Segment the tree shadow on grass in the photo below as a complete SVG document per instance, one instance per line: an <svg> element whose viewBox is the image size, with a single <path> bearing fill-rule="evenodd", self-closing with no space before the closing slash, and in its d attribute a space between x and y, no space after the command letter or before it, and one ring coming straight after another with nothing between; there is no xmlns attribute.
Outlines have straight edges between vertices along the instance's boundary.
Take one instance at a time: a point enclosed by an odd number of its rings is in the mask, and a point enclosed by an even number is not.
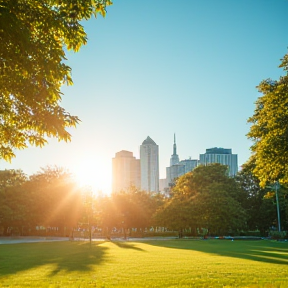
<svg viewBox="0 0 288 288"><path fill-rule="evenodd" d="M74 271L91 271L95 265L100 265L105 259L105 252L107 248L100 245L102 243L92 243L90 248L90 243L70 242L57 242L55 243L31 243L12 245L0 245L0 276L12 274L46 265L52 264L54 268L50 273L50 276L55 275L61 271L73 272Z"/></svg>
<svg viewBox="0 0 288 288"><path fill-rule="evenodd" d="M111 243L121 248L130 249L136 250L139 251L145 251L144 249L137 247L133 244L125 242L113 241L111 241Z"/></svg>
<svg viewBox="0 0 288 288"><path fill-rule="evenodd" d="M201 240L197 241L185 240L173 240L171 241L157 241L145 242L147 244L169 248L193 250L206 253L213 254L221 256L231 257L275 264L288 265L288 243L281 243L273 241L262 240L258 241L240 241L218 240Z"/></svg>

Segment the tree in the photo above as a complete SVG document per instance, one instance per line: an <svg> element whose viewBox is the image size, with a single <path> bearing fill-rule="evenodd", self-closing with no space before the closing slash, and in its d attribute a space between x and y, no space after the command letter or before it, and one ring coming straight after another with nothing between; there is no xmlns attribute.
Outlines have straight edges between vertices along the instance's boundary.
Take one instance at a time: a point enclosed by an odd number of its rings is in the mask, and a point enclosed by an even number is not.
<svg viewBox="0 0 288 288"><path fill-rule="evenodd" d="M254 143L251 147L252 155L255 159L255 166L253 173L259 178L261 187L265 187L267 184L279 181L282 183L288 183L288 73L288 54L286 54L282 60L280 67L287 73L278 80L266 79L259 84L258 89L263 95L256 100L256 107L253 116L248 119L248 122L252 124L250 131L247 135Z"/></svg>
<svg viewBox="0 0 288 288"><path fill-rule="evenodd" d="M26 208L25 203L26 198L23 192L23 187L26 183L27 179L26 175L20 170L5 170L0 172L0 227L2 227L4 235L8 234L10 229L17 228L21 233L21 226L23 226L29 214Z"/></svg>
<svg viewBox="0 0 288 288"><path fill-rule="evenodd" d="M242 206L241 201L243 197L243 193L234 179L229 177L227 171L227 166L221 165L216 163L206 166L200 166L178 178L175 185L172 190L172 197L163 208L158 211L157 219L162 220L162 224L178 229L180 236L182 229L190 227L192 230L204 228L208 229L210 233L221 233L238 230L245 226L246 218L245 210Z"/></svg>
<svg viewBox="0 0 288 288"><path fill-rule="evenodd" d="M52 227L56 229L62 235L68 235L73 227L76 227L83 211L83 201L81 192L70 173L64 169L57 167L47 167L36 174L31 176L27 184L26 190L28 191L31 200L30 202L29 209L31 216L31 226L44 226L45 228Z"/></svg>
<svg viewBox="0 0 288 288"><path fill-rule="evenodd" d="M259 230L262 236L267 235L269 228L273 226L273 222L275 222L276 216L276 208L273 199L275 195L271 196L271 189L265 188L260 187L259 183L259 179L252 173L255 168L255 160L252 156L249 161L244 164L241 171L237 174L236 180L245 194L244 201L242 201L242 205L245 209L247 214L247 229L251 231Z"/></svg>
<svg viewBox="0 0 288 288"><path fill-rule="evenodd" d="M117 210L114 204L111 199L111 197L105 196L106 197L99 198L97 202L96 201L97 206L96 210L97 209L99 213L100 218L99 225L101 227L104 234L109 240L110 237L112 228L117 227L119 227L119 219Z"/></svg>
<svg viewBox="0 0 288 288"><path fill-rule="evenodd" d="M236 199L232 196L233 194L229 187L222 183L213 182L201 193L195 198L194 203L195 207L194 214L196 211L198 218L198 226L200 223L200 227L204 227L208 229L209 234L220 235L225 235L225 233L229 233L241 230L246 228L246 211Z"/></svg>
<svg viewBox="0 0 288 288"><path fill-rule="evenodd" d="M83 213L81 221L82 220L83 221L82 226L83 226L87 228L89 234L89 238L90 246L91 248L92 240L92 225L95 224L95 209L94 205L95 203L95 199L91 187L83 187L82 190L84 200L83 203ZM72 234L73 236L73 232L72 230Z"/></svg>
<svg viewBox="0 0 288 288"><path fill-rule="evenodd" d="M0 159L11 160L15 155L12 150L26 148L29 144L41 147L47 143L47 137L54 137L60 140L68 141L72 138L66 128L75 126L79 121L78 116L72 116L60 106L61 98L60 86L64 84L72 84L70 67L65 64L65 49L78 51L81 46L87 42L86 34L80 21L89 19L92 15L96 16L99 12L104 17L107 5L111 4L111 0L37 0L1 0L0 5L0 125Z"/></svg>
<svg viewBox="0 0 288 288"><path fill-rule="evenodd" d="M118 193L114 193L109 197L103 197L102 199L98 199L97 209L99 213L100 219L99 223L107 237L110 237L110 233L113 228L123 232L125 238L128 232L132 233L132 228L137 228L137 234L142 234L145 228L151 227L152 223L152 217L162 203L162 196L139 190L135 187L131 186L126 190L121 191Z"/></svg>
<svg viewBox="0 0 288 288"><path fill-rule="evenodd" d="M198 226L194 224L197 221L194 212L194 203L190 199L186 199L177 195L170 199L166 199L166 201L158 210L154 216L155 222L158 226L162 226L174 231L178 231L179 238L182 238L184 229L188 229L192 226Z"/></svg>

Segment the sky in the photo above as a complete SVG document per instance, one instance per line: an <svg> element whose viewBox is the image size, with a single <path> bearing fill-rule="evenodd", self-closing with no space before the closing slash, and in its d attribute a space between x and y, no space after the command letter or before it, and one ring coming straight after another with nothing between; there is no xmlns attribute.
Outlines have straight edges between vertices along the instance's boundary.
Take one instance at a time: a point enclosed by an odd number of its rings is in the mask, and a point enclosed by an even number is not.
<svg viewBox="0 0 288 288"><path fill-rule="evenodd" d="M48 166L56 166L65 168L78 175L78 180L99 190L109 194L111 190L112 168L112 159L117 151L126 150L133 152L134 156L139 159L140 144L149 136L159 145L159 160L160 178L166 178L166 171L173 149L174 133L176 133L177 152L181 161L190 158L197 159L209 148L216 147L231 148L233 154L238 154L239 167L249 159L251 142L246 136L249 131L248 118L253 115L256 100L260 95L255 87L263 80L269 78L277 80L284 72L279 66L280 60L288 51L288 0L184 0L180 1L164 0L153 1L115 0L112 6L107 7L107 14L105 18L99 17L83 22L89 41L78 53L67 52L67 63L72 69L73 86L62 86L63 97L60 105L73 115L77 115L82 120L76 129L69 129L73 139L70 143L60 142L54 139L49 140L49 144L42 148L31 147L27 149L15 151L16 156L10 164L0 159L0 169L22 169L27 175L31 175Z"/></svg>

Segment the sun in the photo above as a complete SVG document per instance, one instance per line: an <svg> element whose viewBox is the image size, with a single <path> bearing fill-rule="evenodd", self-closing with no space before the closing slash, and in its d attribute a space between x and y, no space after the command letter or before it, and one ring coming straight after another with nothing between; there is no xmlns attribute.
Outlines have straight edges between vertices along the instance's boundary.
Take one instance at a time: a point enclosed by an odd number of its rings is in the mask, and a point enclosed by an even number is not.
<svg viewBox="0 0 288 288"><path fill-rule="evenodd" d="M74 176L77 182L80 187L88 186L92 189L95 194L100 191L105 194L111 194L111 167L106 163L102 160L93 158L95 159L89 158L91 159L82 159L76 164L71 169Z"/></svg>

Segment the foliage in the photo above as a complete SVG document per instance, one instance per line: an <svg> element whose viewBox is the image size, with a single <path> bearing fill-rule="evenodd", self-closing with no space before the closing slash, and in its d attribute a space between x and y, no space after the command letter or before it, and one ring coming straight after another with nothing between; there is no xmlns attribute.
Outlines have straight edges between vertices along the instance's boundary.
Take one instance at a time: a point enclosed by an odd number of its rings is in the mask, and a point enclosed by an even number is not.
<svg viewBox="0 0 288 288"><path fill-rule="evenodd" d="M19 231L20 234L26 234L30 230L44 225L47 233L49 229L56 229L58 234L65 235L65 229L71 228L77 226L78 221L82 212L82 196L80 191L68 172L63 169L47 167L40 172L31 176L29 180L25 178L22 171L18 171L10 170L0 171L0 194L1 198L0 205L0 225L4 230L4 234L9 232L12 229Z"/></svg>
<svg viewBox="0 0 288 288"><path fill-rule="evenodd" d="M223 235L246 228L246 212L238 201L230 195L231 190L228 190L226 186L221 183L212 183L209 187L207 191L199 194L195 199L195 205L196 205L199 218L198 222L201 226L199 227L207 227L209 234L216 235Z"/></svg>
<svg viewBox="0 0 288 288"><path fill-rule="evenodd" d="M31 177L30 181L27 184L27 190L31 196L30 208L33 212L33 217L37 222L37 226L56 227L61 233L65 233L64 228L71 228L76 227L82 211L82 203L83 205L81 191L77 186L69 172L62 168L54 167L55 168L47 167Z"/></svg>
<svg viewBox="0 0 288 288"><path fill-rule="evenodd" d="M106 230L108 235L112 228L115 228L119 230L123 230L125 238L128 228L131 232L132 227L142 231L146 228L151 226L152 222L152 216L155 212L157 208L161 205L161 196L152 194L145 191L141 191L134 187L130 187L127 191L122 191L118 193L112 194L111 197L105 197L101 199L98 199L99 203L98 206L101 214L100 218L102 222L100 225L105 232Z"/></svg>
<svg viewBox="0 0 288 288"><path fill-rule="evenodd" d="M267 235L268 230L272 227L277 225L277 211L276 202L275 191L272 186L268 186L263 189L260 185L259 180L254 174L255 162L255 158L251 157L249 161L243 165L242 170L238 174L236 179L243 191L245 191L246 196L244 197L243 206L246 211L248 216L247 223L248 229L253 230L260 230L262 235ZM282 229L288 229L288 189L284 186L280 186L278 189L278 193L280 213L281 223Z"/></svg>
<svg viewBox="0 0 288 288"><path fill-rule="evenodd" d="M243 191L238 186L235 179L228 177L226 166L218 164L214 164L206 166L200 166L188 173L178 178L172 192L172 196L163 207L159 209L155 217L160 225L166 225L171 228L176 229L182 234L182 230L189 227L194 231L199 231L203 228L209 229L209 233L216 234L224 234L244 227L246 220L246 214L241 202L243 195Z"/></svg>
<svg viewBox="0 0 288 288"><path fill-rule="evenodd" d="M249 132L247 135L254 143L251 147L252 153L252 157L255 158L255 167L252 172L259 178L261 187L264 187L268 184L278 181L288 184L288 109L288 54L286 54L282 60L280 67L287 73L278 80L265 79L259 84L258 89L262 96L258 98L253 116L248 119L248 122L252 124Z"/></svg>
<svg viewBox="0 0 288 288"><path fill-rule="evenodd" d="M13 186L22 185L26 180L27 182L27 177L23 172L22 170L0 170L0 189L2 190Z"/></svg>
<svg viewBox="0 0 288 288"><path fill-rule="evenodd" d="M66 0L62 1L56 0L1 0L0 5L0 105L0 159L10 160L14 157L13 148L19 149L26 148L28 144L42 147L47 141L47 137L55 137L59 140L69 141L71 137L66 128L75 126L79 121L78 117L71 115L60 106L61 98L60 88L62 84L72 84L71 73L71 68L65 64L65 49L78 51L81 46L87 42L87 36L80 21L89 19L92 15L96 16L98 12L105 17L107 5L111 4L111 0Z"/></svg>
<svg viewBox="0 0 288 288"><path fill-rule="evenodd" d="M28 216L28 212L25 206L25 197L23 193L23 185L27 179L26 175L20 170L5 170L0 172L0 226L4 227L4 233L8 233L8 226L18 226L24 223Z"/></svg>
<svg viewBox="0 0 288 288"><path fill-rule="evenodd" d="M269 236L271 236L271 238L276 239L288 239L288 233L287 231L283 231L279 232L280 231L275 231L271 230L270 232L269 230Z"/></svg>
<svg viewBox="0 0 288 288"><path fill-rule="evenodd" d="M42 233L66 236L71 235L73 228L80 228L90 232L96 227L102 231L102 235L110 236L111 231L116 231L121 236L133 231L133 235L142 236L148 227L164 227L174 231L178 231L180 237L186 233L196 236L204 229L208 229L208 234L221 235L232 233L242 233L248 230L260 230L262 236L266 235L269 228L277 226L277 218L275 196L274 192L260 187L258 178L253 175L253 162L244 165L242 170L236 178L228 178L226 171L226 167L219 164L200 166L191 172L180 177L177 181L170 198L165 198L159 194L148 193L132 187L126 191L111 195L95 197L89 189L78 188L71 174L66 169L55 167L48 167L33 175L28 179L21 170L10 170L0 171L0 233L7 233L13 229L22 235L40 235L41 231L34 229L38 227L43 227ZM282 230L288 230L288 190L282 186L278 191ZM271 197L265 197L269 191Z"/></svg>
<svg viewBox="0 0 288 288"><path fill-rule="evenodd" d="M191 197L195 195L200 192L204 191L211 183L217 182L221 182L226 183L231 182L231 180L228 176L227 171L227 166L222 165L218 164L207 165L207 166L202 165L197 167L197 168L190 172L186 173L183 177L179 177L176 182L176 186L174 186L173 191L174 193L182 195L186 197Z"/></svg>
<svg viewBox="0 0 288 288"><path fill-rule="evenodd" d="M183 230L191 227L194 221L193 216L191 213L192 205L186 199L182 199L179 197L175 197L171 199L167 199L163 206L160 207L157 212L154 216L155 222L158 226L163 226L173 231L179 231L179 236L181 237Z"/></svg>
<svg viewBox="0 0 288 288"><path fill-rule="evenodd" d="M247 229L252 231L253 230L260 230L262 236L267 236L267 232L274 224L276 216L276 209L275 204L273 200L275 198L269 198L265 197L269 191L259 186L259 180L253 173L255 163L252 157L247 163L243 165L242 170L237 174L236 180L241 188L245 195L242 205L245 209L247 214Z"/></svg>

